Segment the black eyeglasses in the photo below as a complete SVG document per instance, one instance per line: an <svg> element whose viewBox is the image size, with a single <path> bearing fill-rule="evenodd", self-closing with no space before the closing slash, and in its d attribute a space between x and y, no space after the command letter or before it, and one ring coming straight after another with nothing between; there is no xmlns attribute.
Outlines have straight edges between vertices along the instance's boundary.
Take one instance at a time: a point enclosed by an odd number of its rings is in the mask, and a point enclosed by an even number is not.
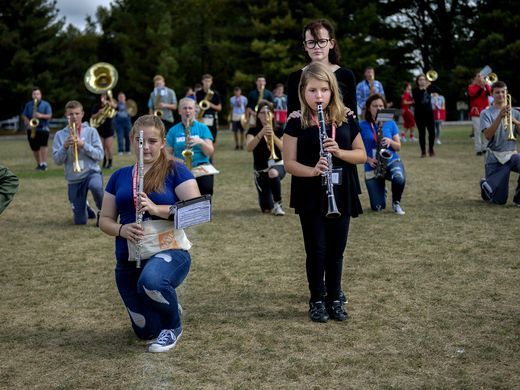
<svg viewBox="0 0 520 390"><path fill-rule="evenodd" d="M320 39L318 40L310 40L304 41L304 46L309 49L312 49L316 47L317 44L319 48L324 48L328 43L332 39Z"/></svg>

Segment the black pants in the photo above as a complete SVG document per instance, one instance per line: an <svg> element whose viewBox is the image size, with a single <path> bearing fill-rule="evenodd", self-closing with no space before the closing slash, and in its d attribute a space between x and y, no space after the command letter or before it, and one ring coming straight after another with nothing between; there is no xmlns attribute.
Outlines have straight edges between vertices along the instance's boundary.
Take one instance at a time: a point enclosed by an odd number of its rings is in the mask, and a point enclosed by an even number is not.
<svg viewBox="0 0 520 390"><path fill-rule="evenodd" d="M422 154L426 153L425 137L426 127L428 131L428 140L429 152L433 152L434 149L435 133L433 114L421 114L415 116L416 123L419 133L419 142Z"/></svg>
<svg viewBox="0 0 520 390"><path fill-rule="evenodd" d="M285 176L285 170L283 165L276 165L271 169L276 169L278 172L278 176L274 178L269 178L268 172L255 172L255 182L258 195L259 206L264 213L272 210L274 206L274 202L279 202L282 200L281 193L281 181Z"/></svg>
<svg viewBox="0 0 520 390"><path fill-rule="evenodd" d="M300 212L299 216L302 229L306 253L306 269L309 288L311 296L309 301L330 301L339 300L341 289L341 284L343 261L343 254L346 247L348 235L350 216L343 215L339 218L333 219L324 217L319 212Z"/></svg>
<svg viewBox="0 0 520 390"><path fill-rule="evenodd" d="M196 178L196 179L201 195L210 194L208 195L213 195L214 179L214 175L206 175L204 176L200 176Z"/></svg>

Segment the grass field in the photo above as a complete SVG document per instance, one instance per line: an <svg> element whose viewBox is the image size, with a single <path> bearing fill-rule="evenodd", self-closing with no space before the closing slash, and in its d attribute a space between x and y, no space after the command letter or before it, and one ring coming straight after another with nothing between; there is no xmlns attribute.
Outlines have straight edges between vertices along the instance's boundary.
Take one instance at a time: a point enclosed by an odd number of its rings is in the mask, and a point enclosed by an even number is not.
<svg viewBox="0 0 520 390"><path fill-rule="evenodd" d="M495 207L480 200L478 182L483 173L483 159L474 155L468 127L446 126L442 145L436 146L437 158L420 159L418 144L405 143L401 154L407 171L407 183L402 203L407 215L400 217L389 211L374 213L369 210L365 186L362 180L364 214L352 222L344 268L343 287L350 299L348 307L351 317L347 322L311 323L307 316L308 292L304 267L305 257L298 218L291 209L283 218L259 213L252 178L252 156L244 151L234 151L230 132L221 130L215 162L221 173L216 178L213 221L187 231L193 244L191 272L179 292L184 311L184 335L174 350L166 354L145 353L145 344L135 339L114 283L113 240L93 226L73 227L62 168L50 163L50 171L38 173L25 139L0 139L0 161L20 176L20 191L0 219L0 246L2 257L0 272L0 341L0 387L8 389L42 388L93 389L292 388L296 389L435 388L517 388L520 382L519 233L519 210L510 204ZM283 183L285 205L289 203L290 176ZM130 163L131 156L116 157L116 168ZM516 183L516 174L511 181L511 195Z"/></svg>

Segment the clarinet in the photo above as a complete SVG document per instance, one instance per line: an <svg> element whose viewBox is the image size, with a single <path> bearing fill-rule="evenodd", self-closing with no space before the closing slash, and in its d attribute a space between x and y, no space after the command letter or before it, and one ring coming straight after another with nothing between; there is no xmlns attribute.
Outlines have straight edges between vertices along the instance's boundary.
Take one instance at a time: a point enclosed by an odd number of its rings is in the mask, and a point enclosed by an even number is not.
<svg viewBox="0 0 520 390"><path fill-rule="evenodd" d="M139 141L138 145L139 149L138 174L137 196L136 209L136 223L140 226L142 226L143 216L144 212L139 212L140 206L140 194L143 190L144 180L144 161L143 143L144 133L142 129L139 132ZM139 241L136 246L135 261L136 259L136 267L139 268L141 267L141 242Z"/></svg>
<svg viewBox="0 0 520 390"><path fill-rule="evenodd" d="M341 214L338 210L333 189L333 183L332 176L333 172L332 163L332 153L325 151L324 144L325 140L329 138L326 131L324 114L322 104L318 102L317 107L317 112L319 128L320 144L320 157L325 157L327 160L327 165L328 167L326 171L322 173L322 183L324 183L326 187L327 201L327 211L326 218L337 218L341 216Z"/></svg>

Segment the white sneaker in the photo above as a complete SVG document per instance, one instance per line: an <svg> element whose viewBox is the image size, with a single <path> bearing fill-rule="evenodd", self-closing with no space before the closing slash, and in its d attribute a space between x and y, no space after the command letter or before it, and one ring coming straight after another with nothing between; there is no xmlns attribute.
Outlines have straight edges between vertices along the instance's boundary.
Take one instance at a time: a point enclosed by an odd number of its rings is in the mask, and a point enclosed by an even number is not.
<svg viewBox="0 0 520 390"><path fill-rule="evenodd" d="M407 142L407 138L405 137L401 137L400 140L402 142Z"/></svg>
<svg viewBox="0 0 520 390"><path fill-rule="evenodd" d="M173 348L176 344L182 334L182 329L176 330L166 329L161 332L156 341L149 345L148 350L150 352L166 352Z"/></svg>
<svg viewBox="0 0 520 390"><path fill-rule="evenodd" d="M441 142L440 139L436 139L435 143L436 141L436 144L439 144L440 146Z"/></svg>
<svg viewBox="0 0 520 390"><path fill-rule="evenodd" d="M276 202L274 205L273 211L272 211L274 215L278 216L282 216L285 215L285 212L282 207L281 202Z"/></svg>
<svg viewBox="0 0 520 390"><path fill-rule="evenodd" d="M400 203L399 202L395 202L392 204L392 208L395 213L399 215L405 215L405 212L400 205Z"/></svg>

